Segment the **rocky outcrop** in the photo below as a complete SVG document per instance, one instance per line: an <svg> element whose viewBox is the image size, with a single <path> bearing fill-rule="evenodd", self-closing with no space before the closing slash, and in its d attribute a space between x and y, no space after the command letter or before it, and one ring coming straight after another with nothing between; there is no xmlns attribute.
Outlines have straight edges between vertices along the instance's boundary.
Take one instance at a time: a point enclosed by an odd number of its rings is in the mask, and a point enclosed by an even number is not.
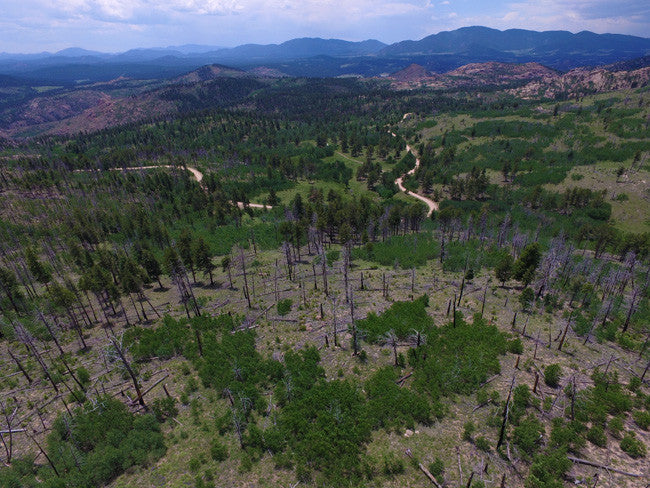
<svg viewBox="0 0 650 488"><path fill-rule="evenodd" d="M596 69L579 68L570 71L562 76L552 77L547 77L531 82L524 86L510 91L514 95L524 98L555 98L559 96L574 98L590 94L616 90L641 88L648 85L650 78L650 66L630 71L611 71L604 67Z"/></svg>

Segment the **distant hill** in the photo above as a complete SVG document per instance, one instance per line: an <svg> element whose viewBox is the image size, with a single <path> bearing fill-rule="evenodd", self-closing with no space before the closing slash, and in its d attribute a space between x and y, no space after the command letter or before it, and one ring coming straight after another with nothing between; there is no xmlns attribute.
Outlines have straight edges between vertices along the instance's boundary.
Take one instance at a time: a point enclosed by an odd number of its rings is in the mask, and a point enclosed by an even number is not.
<svg viewBox="0 0 650 488"><path fill-rule="evenodd" d="M625 90L642 88L650 85L650 67L645 67L633 70L614 70L603 67L593 69L577 68L561 75L549 76L531 82L520 88L511 91L515 95L524 98L554 98L558 97L573 98L590 94L618 90Z"/></svg>
<svg viewBox="0 0 650 488"><path fill-rule="evenodd" d="M306 38L300 38L287 41L283 43L266 45L252 44L243 45L233 48L216 51L208 54L215 59L232 60L244 62L291 60L307 58L323 55L338 57L348 57L375 54L387 45L376 40L369 40L358 42L353 42L336 39Z"/></svg>
<svg viewBox="0 0 650 488"><path fill-rule="evenodd" d="M650 67L650 55L625 61L615 63L608 65L602 67L605 69L613 72L620 71L626 71L635 70L643 68Z"/></svg>
<svg viewBox="0 0 650 488"><path fill-rule="evenodd" d="M418 41L402 41L386 47L379 52L378 56L388 57L409 58L415 56L426 56L431 57L456 55L465 58L475 58L478 62L487 60L509 62L527 62L534 61L561 70L571 69L579 66L600 65L643 56L650 53L650 39L627 35L607 34L597 34L585 31L575 34L565 31L549 31L541 32L517 29L501 31L485 27L465 27L453 31L443 32L428 36Z"/></svg>
<svg viewBox="0 0 650 488"><path fill-rule="evenodd" d="M414 63L403 69L397 72L393 73L390 77L395 80L403 82L408 82L419 81L423 79L429 78L433 75L420 65Z"/></svg>
<svg viewBox="0 0 650 488"><path fill-rule="evenodd" d="M443 74L430 73L421 66L414 63L405 69L392 74L388 78L395 81L396 87L419 86L424 86L443 89L493 87L508 87L519 86L533 80L543 80L549 78L558 78L561 73L536 63L515 64L511 63L490 62L486 63L471 63L460 67Z"/></svg>
<svg viewBox="0 0 650 488"><path fill-rule="evenodd" d="M492 62L514 64L536 63L564 72L580 67L614 66L608 70L642 68L650 55L650 39L625 35L585 32L549 31L541 32L518 29L501 31L485 27L466 27L428 36L422 39L403 41L388 45L376 40L354 42L337 39L305 38L294 39L278 44L248 44L230 48L194 45L134 49L121 53L102 53L72 47L55 53L42 53L25 55L0 53L0 74L22 79L35 80L34 84L69 87L94 82L104 82L121 77L140 80L171 80L206 65L226 65L249 72L265 72L274 76L315 77L369 77L384 76L404 70L407 78L420 75L407 73L410 66L416 64L428 72L442 74L467 65ZM640 58L636 65L617 64Z"/></svg>
<svg viewBox="0 0 650 488"><path fill-rule="evenodd" d="M194 83L212 80L218 78L226 77L235 78L250 76L245 71L221 65L214 64L204 66L192 71L173 80L175 83Z"/></svg>

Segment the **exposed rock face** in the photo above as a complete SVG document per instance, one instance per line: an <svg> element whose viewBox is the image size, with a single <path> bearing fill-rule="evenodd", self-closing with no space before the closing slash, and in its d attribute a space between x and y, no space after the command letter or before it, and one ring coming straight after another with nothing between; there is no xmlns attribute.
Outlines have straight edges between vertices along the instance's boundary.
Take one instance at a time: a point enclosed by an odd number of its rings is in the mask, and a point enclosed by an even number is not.
<svg viewBox="0 0 650 488"><path fill-rule="evenodd" d="M648 85L650 78L650 65L628 71L622 69L626 64L613 65L596 68L578 68L563 74L538 63L517 64L496 62L468 64L443 74L432 74L421 66L414 64L391 75L389 79L393 80L393 87L399 89L423 87L447 89L494 87L505 89L513 95L524 98L554 98L558 96L573 98L589 94L615 90L640 88ZM639 63L631 65L636 67Z"/></svg>
<svg viewBox="0 0 650 488"><path fill-rule="evenodd" d="M562 95L572 98L593 93L625 89L634 89L643 87L648 85L650 78L650 66L630 71L617 71L613 72L604 68L592 69L580 68L572 70L562 76L546 77L529 83L523 87L511 90L512 94L525 98L552 98Z"/></svg>
<svg viewBox="0 0 650 488"><path fill-rule="evenodd" d="M395 80L397 86L403 88L405 84L445 89L452 88L491 86L506 86L546 77L555 77L560 76L556 71L536 63L517 64L496 62L472 63L443 74L431 74L422 67L414 64L405 69L393 74L389 78Z"/></svg>
<svg viewBox="0 0 650 488"><path fill-rule="evenodd" d="M514 64L494 62L486 63L473 63L459 67L455 70L446 73L447 76L462 77L485 77L494 82L507 82L536 79L541 77L558 75L556 71L536 63Z"/></svg>

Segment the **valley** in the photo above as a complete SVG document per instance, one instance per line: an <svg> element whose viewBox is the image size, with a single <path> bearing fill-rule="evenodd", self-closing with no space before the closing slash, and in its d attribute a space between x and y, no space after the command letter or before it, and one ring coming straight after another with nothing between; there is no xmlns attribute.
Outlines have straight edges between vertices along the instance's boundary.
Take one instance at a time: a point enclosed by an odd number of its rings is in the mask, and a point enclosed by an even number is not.
<svg viewBox="0 0 650 488"><path fill-rule="evenodd" d="M269 48L278 58L259 69L212 64L150 79L122 78L79 85L26 85L1 99L0 130L0 486L17 487L369 487L640 487L650 483L650 164L648 57L616 64L558 70L536 62L473 61L439 72L405 57L413 44L337 43L338 55L405 58L391 75L350 78L285 76L295 61L280 58L301 42ZM420 41L417 52L438 53L455 34ZM236 53L258 53L267 48L247 46Z"/></svg>

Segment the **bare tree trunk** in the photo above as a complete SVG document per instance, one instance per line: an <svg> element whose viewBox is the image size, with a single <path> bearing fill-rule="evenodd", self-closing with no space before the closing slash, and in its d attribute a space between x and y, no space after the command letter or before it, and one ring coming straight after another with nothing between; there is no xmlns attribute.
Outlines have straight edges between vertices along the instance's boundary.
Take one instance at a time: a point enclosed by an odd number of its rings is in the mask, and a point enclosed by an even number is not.
<svg viewBox="0 0 650 488"><path fill-rule="evenodd" d="M248 304L248 309L252 308L251 302L250 299L250 295L248 287L248 283L246 269L244 251L243 253L243 248L240 248L240 255L242 267L244 282L244 294Z"/></svg>
<svg viewBox="0 0 650 488"><path fill-rule="evenodd" d="M126 358L119 342L116 337L111 337L111 341L123 364L128 373L132 380L135 390L136 390L138 403L144 408L147 409L147 406L144 401L141 390L140 385L136 376L134 372Z"/></svg>
<svg viewBox="0 0 650 488"><path fill-rule="evenodd" d="M20 370L27 380L30 385L33 381L21 363L16 356L12 353L10 344L9 346L8 344L7 350L9 354L12 359L16 364Z"/></svg>
<svg viewBox="0 0 650 488"><path fill-rule="evenodd" d="M514 386L515 382L515 376L513 373L513 376L510 387L507 399L504 407L502 424L500 430L498 442L496 447L497 451L502 444L504 439L506 425L509 412L509 404Z"/></svg>

